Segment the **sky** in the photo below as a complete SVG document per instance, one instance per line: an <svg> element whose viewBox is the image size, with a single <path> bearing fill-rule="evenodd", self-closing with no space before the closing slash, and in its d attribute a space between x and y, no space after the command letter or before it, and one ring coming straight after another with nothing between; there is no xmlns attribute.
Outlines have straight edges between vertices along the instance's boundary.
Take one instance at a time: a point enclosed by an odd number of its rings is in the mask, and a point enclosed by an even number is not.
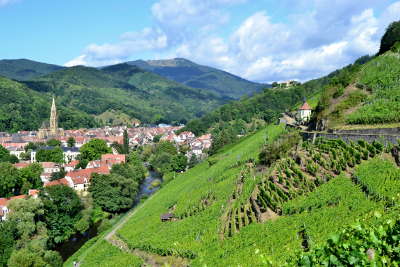
<svg viewBox="0 0 400 267"><path fill-rule="evenodd" d="M26 58L42 62L68 66L80 65L101 66L139 59L166 59L179 57L188 59L200 64L216 67L253 81L263 82L282 81L292 79L303 81L320 77L353 62L359 57L367 54L372 55L378 51L380 39L388 25L393 21L400 20L400 1L396 0L199 0L56 0L0 0L0 59Z"/></svg>

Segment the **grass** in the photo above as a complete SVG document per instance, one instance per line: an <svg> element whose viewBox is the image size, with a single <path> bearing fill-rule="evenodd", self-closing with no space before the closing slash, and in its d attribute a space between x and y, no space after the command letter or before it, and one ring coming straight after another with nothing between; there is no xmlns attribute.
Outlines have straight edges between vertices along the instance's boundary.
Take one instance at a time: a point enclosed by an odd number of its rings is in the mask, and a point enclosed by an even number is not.
<svg viewBox="0 0 400 267"><path fill-rule="evenodd" d="M84 261L79 265L84 267L95 266L109 267L132 266L142 266L143 261L138 257L132 254L123 251L117 248L106 241L102 240L98 243L96 243L95 248L92 252L87 254Z"/></svg>

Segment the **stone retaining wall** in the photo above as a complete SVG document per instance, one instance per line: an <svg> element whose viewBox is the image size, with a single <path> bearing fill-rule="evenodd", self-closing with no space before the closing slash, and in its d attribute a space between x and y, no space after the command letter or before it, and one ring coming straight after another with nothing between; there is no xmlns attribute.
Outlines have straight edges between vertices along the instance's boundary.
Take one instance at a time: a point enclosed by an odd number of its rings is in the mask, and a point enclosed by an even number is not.
<svg viewBox="0 0 400 267"><path fill-rule="evenodd" d="M329 139L341 139L346 142L353 141L355 142L361 139L365 140L367 142L372 143L373 141L377 141L381 142L385 144L391 143L396 145L398 144L398 140L400 140L400 133L396 134L368 134L346 133L342 133L344 132L336 133L313 132L301 132L301 136L302 135L304 140L315 140L315 138L320 137L326 138Z"/></svg>

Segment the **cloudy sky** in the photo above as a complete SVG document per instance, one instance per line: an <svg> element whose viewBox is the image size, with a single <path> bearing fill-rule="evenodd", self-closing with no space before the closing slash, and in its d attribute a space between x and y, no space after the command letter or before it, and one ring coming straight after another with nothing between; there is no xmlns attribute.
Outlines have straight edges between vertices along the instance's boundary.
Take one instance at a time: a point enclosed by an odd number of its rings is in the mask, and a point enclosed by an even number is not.
<svg viewBox="0 0 400 267"><path fill-rule="evenodd" d="M25 58L68 66L78 65L99 66L139 59L160 59L183 57L198 63L219 68L253 81L267 82L294 79L303 81L321 76L352 62L361 55L377 53L381 36L389 23L400 18L400 1L392 0L189 0L83 0L56 1L52 0L0 0L0 58Z"/></svg>

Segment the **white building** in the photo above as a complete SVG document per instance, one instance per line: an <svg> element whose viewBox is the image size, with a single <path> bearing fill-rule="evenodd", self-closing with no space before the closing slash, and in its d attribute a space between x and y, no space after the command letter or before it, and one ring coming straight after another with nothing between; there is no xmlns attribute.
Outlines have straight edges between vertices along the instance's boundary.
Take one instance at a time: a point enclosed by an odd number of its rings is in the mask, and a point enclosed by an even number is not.
<svg viewBox="0 0 400 267"><path fill-rule="evenodd" d="M297 113L297 120L301 123L308 122L310 120L312 112L312 108L310 106L307 102L304 102L302 106L300 108Z"/></svg>

